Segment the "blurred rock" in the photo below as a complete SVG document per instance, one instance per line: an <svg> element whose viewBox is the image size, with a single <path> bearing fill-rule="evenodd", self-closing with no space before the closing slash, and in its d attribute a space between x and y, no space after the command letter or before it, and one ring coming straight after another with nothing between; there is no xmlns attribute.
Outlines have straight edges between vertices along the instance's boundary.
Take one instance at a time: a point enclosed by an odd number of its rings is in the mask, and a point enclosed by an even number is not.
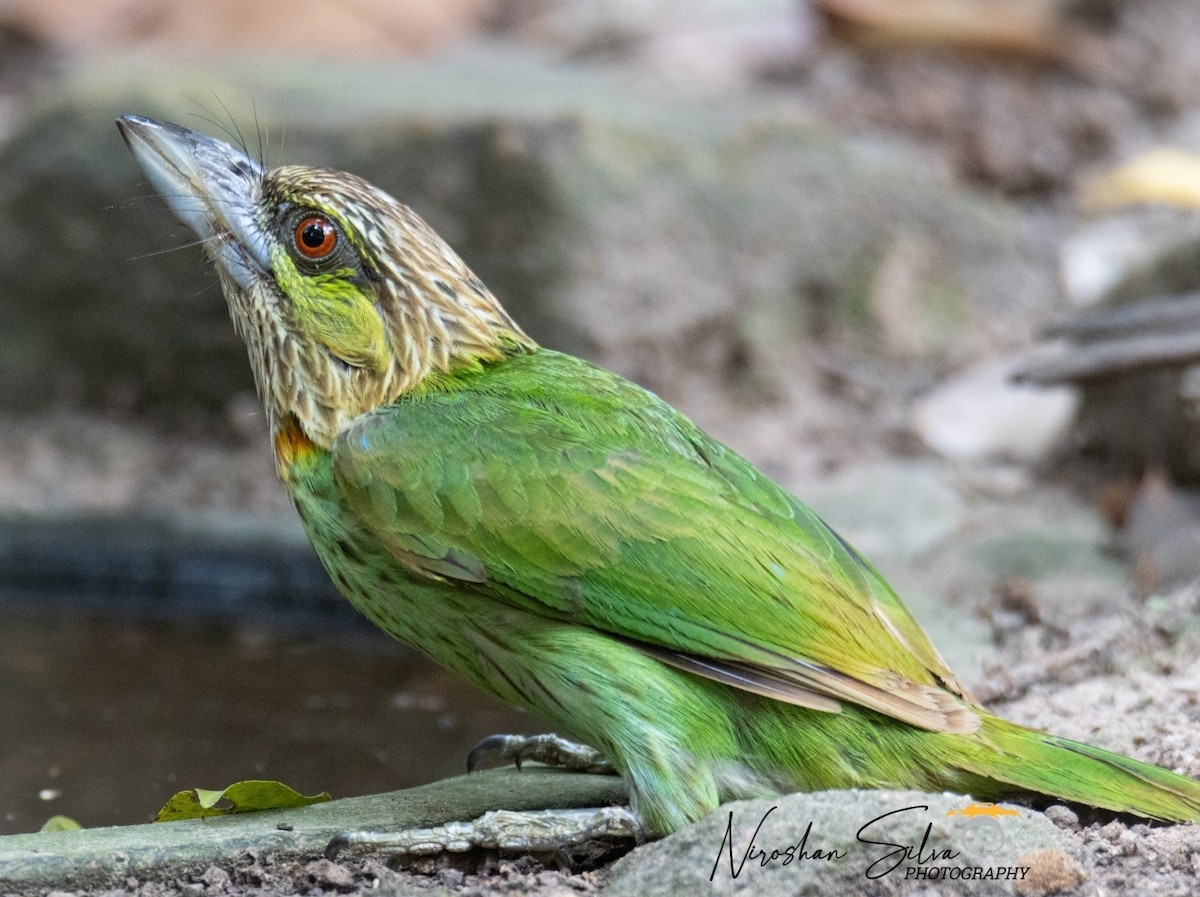
<svg viewBox="0 0 1200 897"><path fill-rule="evenodd" d="M331 54L422 52L480 30L500 0L406 0L402 5L383 0L355 0L349 3L298 6L290 0L259 0L250 4L237 0L209 0L203 4L179 0L92 0L86 4L67 0L7 0L0 8L0 23L15 26L49 43L79 49L117 48L126 53L131 48L190 53L243 49Z"/></svg>
<svg viewBox="0 0 1200 897"><path fill-rule="evenodd" d="M867 558L911 562L957 531L963 522L965 506L958 492L950 482L943 466L924 461L893 461L883 463L850 467L804 489L805 501Z"/></svg>
<svg viewBox="0 0 1200 897"><path fill-rule="evenodd" d="M1177 480L1200 480L1200 422L1195 414L1196 375L1191 369L1200 356L1200 218L1180 210L1156 207L1131 209L1081 229L1064 242L1059 263L1067 295L1075 305L1093 306L1056 323L1047 334L1068 340L1058 355L1022 370L1021 379L1044 384L1076 383L1083 395L1074 439L1080 449L1123 475L1139 476L1149 467L1160 467Z"/></svg>
<svg viewBox="0 0 1200 897"><path fill-rule="evenodd" d="M478 48L424 63L324 62L317 80L308 61L170 63L139 57L80 63L55 99L21 121L0 156L0 352L0 410L58 403L172 413L215 410L251 388L248 369L208 268L187 240L127 158L111 119L132 110L220 133L224 114L208 115L187 97L209 93L241 112L253 101L258 121L241 129L251 152L263 151L269 162L294 161L351 169L393 193L429 219L537 338L554 347L584 353L672 397L689 378L703 377L717 389L752 384L759 395L790 393L811 373L813 340L835 341L871 354L881 345L877 274L900 233L921 249L904 298L920 361L954 364L1026 338L1055 304L1050 259L1042 242L1008 205L956 192L903 144L843 139L805 122L795 108L766 103L690 99L650 93L599 70L558 65L522 51Z"/></svg>
<svg viewBox="0 0 1200 897"><path fill-rule="evenodd" d="M816 5L854 37L868 45L915 46L937 46L1073 65L1087 69L1092 59L1103 54L1101 38L1075 20L1061 0L1011 0L998 8L988 0L911 0L900 4L884 0L815 0Z"/></svg>
<svg viewBox="0 0 1200 897"><path fill-rule="evenodd" d="M1081 307L1127 300L1140 296L1178 292L1190 288L1200 281L1200 266L1195 260L1200 237L1200 228L1193 216L1178 210L1158 208L1145 208L1128 211L1083 225L1061 242L1059 266L1065 294L1073 305Z"/></svg>
<svg viewBox="0 0 1200 897"><path fill-rule="evenodd" d="M1130 38L1133 52L1127 54L1119 82L1126 91L1135 96L1149 109L1179 113L1196 107L1200 102L1200 55L1190 51L1195 45L1196 8L1192 0L1122 0L1109 4L1117 21L1117 28Z"/></svg>
<svg viewBox="0 0 1200 897"><path fill-rule="evenodd" d="M1129 503L1124 515L1123 527L1118 534L1117 544L1133 565L1135 592L1143 598L1180 588L1200 578L1200 494L1173 486L1159 471L1152 471L1144 479Z"/></svg>
<svg viewBox="0 0 1200 897"><path fill-rule="evenodd" d="M1118 306L1149 296L1166 295L1200 288L1200 222L1194 214L1178 209L1154 207L1131 210L1084 226L1063 241L1060 257L1060 271L1067 297L1077 306L1105 305Z"/></svg>
<svg viewBox="0 0 1200 897"><path fill-rule="evenodd" d="M718 0L702 0L681 5L677 0L649 0L614 2L607 0L562 0L556 3L510 2L498 19L502 32L572 58L619 63L663 84L705 89L737 87L764 75L793 71L808 57L820 29L808 4L784 0L745 0L736 4Z"/></svg>
<svg viewBox="0 0 1200 897"><path fill-rule="evenodd" d="M1185 372L1177 369L1150 369L1088 383L1084 389L1075 440L1081 451L1117 474L1139 476L1149 468L1162 468L1174 479L1183 482L1195 482L1200 476L1200 422L1182 398Z"/></svg>
<svg viewBox="0 0 1200 897"><path fill-rule="evenodd" d="M941 384L918 401L913 410L912 426L925 445L949 459L974 463L1013 461L1034 465L1043 461L1068 433L1079 405L1078 392L1070 387L1043 389L1013 382L1013 374L1030 362L1027 354L986 361L969 368Z"/></svg>
<svg viewBox="0 0 1200 897"><path fill-rule="evenodd" d="M931 49L908 49L898 53L825 53L812 67L812 86L833 120L853 129L871 127L908 136L925 147L958 178L1024 198L1052 195L1072 184L1080 168L1106 158L1119 141L1144 129L1137 104L1116 90L1068 76L1053 66L1013 65L996 59ZM892 3L889 8L906 9L911 5Z"/></svg>

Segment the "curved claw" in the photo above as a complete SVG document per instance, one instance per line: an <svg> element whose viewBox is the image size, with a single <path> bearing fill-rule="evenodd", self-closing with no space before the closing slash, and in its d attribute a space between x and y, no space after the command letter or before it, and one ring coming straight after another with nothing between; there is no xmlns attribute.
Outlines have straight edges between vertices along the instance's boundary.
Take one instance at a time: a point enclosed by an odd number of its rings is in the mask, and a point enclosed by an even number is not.
<svg viewBox="0 0 1200 897"><path fill-rule="evenodd" d="M511 760L519 771L522 767L522 761L529 760L557 768L581 772L605 774L616 774L615 770L610 761L593 748L573 742L552 733L531 736L511 735L494 735L481 740L469 753L467 762L468 772L473 772L484 755L495 752L503 759Z"/></svg>
<svg viewBox="0 0 1200 897"><path fill-rule="evenodd" d="M469 774L476 770L482 758L491 753L497 753L503 758L512 760L518 771L521 769L521 756L519 750L520 745L524 742L523 736L500 734L494 734L479 741L470 751L467 758L467 770ZM517 743L514 749L514 742Z"/></svg>
<svg viewBox="0 0 1200 897"><path fill-rule="evenodd" d="M336 860L339 854L351 847L352 839L352 833L347 831L335 835L328 843L324 851L324 857L331 861Z"/></svg>

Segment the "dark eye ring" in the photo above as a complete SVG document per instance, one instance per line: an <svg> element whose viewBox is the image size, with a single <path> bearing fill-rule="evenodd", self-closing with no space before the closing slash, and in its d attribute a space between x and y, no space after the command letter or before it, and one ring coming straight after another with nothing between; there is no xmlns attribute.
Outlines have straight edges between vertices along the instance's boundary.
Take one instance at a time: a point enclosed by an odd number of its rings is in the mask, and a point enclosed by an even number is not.
<svg viewBox="0 0 1200 897"><path fill-rule="evenodd" d="M327 257L335 250L338 240L338 232L334 225L327 219L318 215L309 215L300 220L294 231L294 245L298 253L306 259L319 260Z"/></svg>

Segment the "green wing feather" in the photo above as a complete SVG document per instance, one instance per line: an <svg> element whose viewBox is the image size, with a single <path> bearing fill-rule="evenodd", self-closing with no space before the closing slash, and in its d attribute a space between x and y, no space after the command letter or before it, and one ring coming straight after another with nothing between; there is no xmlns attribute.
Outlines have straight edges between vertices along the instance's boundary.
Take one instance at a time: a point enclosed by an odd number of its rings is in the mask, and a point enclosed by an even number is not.
<svg viewBox="0 0 1200 897"><path fill-rule="evenodd" d="M832 712L846 699L935 731L972 731L978 724L973 707L919 627L881 576L818 517L739 456L701 432L674 409L628 381L569 356L542 351L508 359L483 371L447 377L363 417L339 436L333 448L334 477L342 499L403 565L421 575L459 583L490 599L608 633L680 668L776 699Z"/></svg>

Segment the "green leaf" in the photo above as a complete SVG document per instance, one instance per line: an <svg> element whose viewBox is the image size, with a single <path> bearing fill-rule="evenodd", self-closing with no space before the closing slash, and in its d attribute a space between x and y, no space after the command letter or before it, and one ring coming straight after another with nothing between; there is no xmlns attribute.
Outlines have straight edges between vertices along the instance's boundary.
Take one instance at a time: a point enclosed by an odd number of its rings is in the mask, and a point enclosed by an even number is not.
<svg viewBox="0 0 1200 897"><path fill-rule="evenodd" d="M44 832L75 831L83 828L78 822L71 818L63 815L56 815L49 818L43 825L39 831Z"/></svg>
<svg viewBox="0 0 1200 897"><path fill-rule="evenodd" d="M173 821L239 813L300 807L331 800L328 792L310 796L303 795L286 785L276 781L249 780L233 784L220 791L197 788L179 792L169 799L155 817L154 822Z"/></svg>

